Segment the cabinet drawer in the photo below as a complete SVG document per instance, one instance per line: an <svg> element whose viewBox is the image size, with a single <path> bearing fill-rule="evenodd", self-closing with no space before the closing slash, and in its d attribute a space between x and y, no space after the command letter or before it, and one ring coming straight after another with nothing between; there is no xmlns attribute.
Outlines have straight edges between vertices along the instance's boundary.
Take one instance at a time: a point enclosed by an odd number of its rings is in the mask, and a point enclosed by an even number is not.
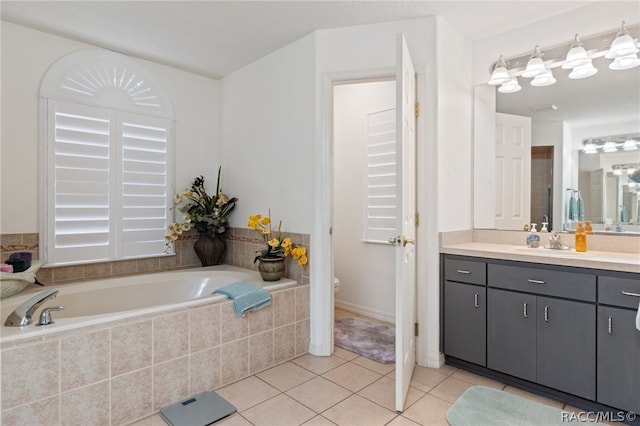
<svg viewBox="0 0 640 426"><path fill-rule="evenodd" d="M600 303L623 307L633 308L637 308L640 301L640 297L635 297L631 295L626 295L622 292L640 295L640 276L635 278L622 278L618 277L598 276L598 302Z"/></svg>
<svg viewBox="0 0 640 426"><path fill-rule="evenodd" d="M506 265L489 264L487 272L489 286L544 295L562 297L592 302L596 302L596 276L592 274L525 267Z"/></svg>
<svg viewBox="0 0 640 426"><path fill-rule="evenodd" d="M481 285L486 285L486 263L466 260L456 259L445 257L444 275L446 280Z"/></svg>

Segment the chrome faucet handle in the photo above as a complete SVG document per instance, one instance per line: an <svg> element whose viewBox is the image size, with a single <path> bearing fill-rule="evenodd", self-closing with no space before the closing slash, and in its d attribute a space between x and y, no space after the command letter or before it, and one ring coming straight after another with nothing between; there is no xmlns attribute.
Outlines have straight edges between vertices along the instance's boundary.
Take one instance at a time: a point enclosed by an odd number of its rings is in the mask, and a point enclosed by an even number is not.
<svg viewBox="0 0 640 426"><path fill-rule="evenodd" d="M32 316L38 307L48 300L56 297L58 290L56 289L50 289L39 293L34 296L16 308L7 318L4 324L6 326L24 326L31 323Z"/></svg>
<svg viewBox="0 0 640 426"><path fill-rule="evenodd" d="M53 318L52 320L51 312L64 310L64 306L62 304L61 306L55 307L51 307L43 309L41 313L39 322L34 325L39 326L43 326L48 325L54 323Z"/></svg>

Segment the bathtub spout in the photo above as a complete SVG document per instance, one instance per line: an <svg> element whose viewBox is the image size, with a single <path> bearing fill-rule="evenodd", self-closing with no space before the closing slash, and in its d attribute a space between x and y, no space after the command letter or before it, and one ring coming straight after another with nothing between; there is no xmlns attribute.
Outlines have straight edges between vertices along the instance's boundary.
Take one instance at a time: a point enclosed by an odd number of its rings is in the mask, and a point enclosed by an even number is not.
<svg viewBox="0 0 640 426"><path fill-rule="evenodd" d="M8 317L4 325L7 326L24 326L31 323L32 317L37 308L47 300L55 298L58 292L58 289L50 289L37 294L16 308Z"/></svg>

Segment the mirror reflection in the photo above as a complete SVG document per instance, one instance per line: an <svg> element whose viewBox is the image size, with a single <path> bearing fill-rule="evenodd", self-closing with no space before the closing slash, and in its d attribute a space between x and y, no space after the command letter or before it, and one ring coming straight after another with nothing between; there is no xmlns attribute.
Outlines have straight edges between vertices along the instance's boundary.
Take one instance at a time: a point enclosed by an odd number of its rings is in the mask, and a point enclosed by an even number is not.
<svg viewBox="0 0 640 426"><path fill-rule="evenodd" d="M515 93L496 93L496 112L531 118L531 180L530 184L531 204L527 222L541 223L546 221L550 223L550 229L573 230L578 219L591 220L595 232L640 232L640 220L638 203L640 184L632 178L640 160L640 67L619 71L609 69L609 59L597 58L592 61L598 72L590 77L581 79L570 79L567 72L558 68L554 70L555 84L544 87L533 87L530 79L520 77L521 90Z"/></svg>

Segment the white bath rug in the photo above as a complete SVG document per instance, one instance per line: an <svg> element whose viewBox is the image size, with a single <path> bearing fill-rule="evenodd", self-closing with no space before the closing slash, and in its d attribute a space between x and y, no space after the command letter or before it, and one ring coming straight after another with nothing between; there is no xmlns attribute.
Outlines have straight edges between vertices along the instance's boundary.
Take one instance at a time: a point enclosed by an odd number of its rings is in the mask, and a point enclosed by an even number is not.
<svg viewBox="0 0 640 426"><path fill-rule="evenodd" d="M381 363L395 363L395 330L393 326L384 324L376 323L360 318L347 317L335 321L334 336L335 345Z"/></svg>

